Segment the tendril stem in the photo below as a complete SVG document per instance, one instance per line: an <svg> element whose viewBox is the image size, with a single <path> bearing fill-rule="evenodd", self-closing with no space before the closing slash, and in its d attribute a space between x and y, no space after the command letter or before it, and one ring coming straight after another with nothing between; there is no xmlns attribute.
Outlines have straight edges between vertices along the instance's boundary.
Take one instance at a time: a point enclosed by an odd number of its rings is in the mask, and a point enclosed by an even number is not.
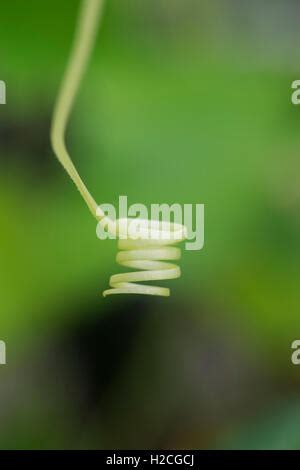
<svg viewBox="0 0 300 470"><path fill-rule="evenodd" d="M60 162L75 184L93 215L97 220L101 220L106 215L98 209L97 215L97 204L85 185L72 161L66 146L65 135L68 122L73 106L75 100L94 45L98 28L102 15L104 0L83 0L79 17L72 50L62 82L54 109L51 130L51 141L54 152Z"/></svg>

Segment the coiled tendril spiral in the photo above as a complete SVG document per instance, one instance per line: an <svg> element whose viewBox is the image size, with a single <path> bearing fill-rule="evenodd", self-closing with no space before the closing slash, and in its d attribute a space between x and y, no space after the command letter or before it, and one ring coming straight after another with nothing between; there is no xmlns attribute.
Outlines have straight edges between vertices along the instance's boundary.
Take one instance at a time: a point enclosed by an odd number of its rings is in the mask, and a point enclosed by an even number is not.
<svg viewBox="0 0 300 470"><path fill-rule="evenodd" d="M51 140L54 152L62 165L73 181L94 217L102 224L107 226L109 232L119 238L119 245L120 251L117 256L117 262L123 266L140 270L128 273L116 274L110 277L110 289L104 291L104 296L113 294L134 293L152 295L169 296L169 289L162 287L136 284L145 281L155 281L176 278L180 276L180 268L169 262L180 258L180 250L173 246L186 238L186 228L179 224L140 219L121 219L114 221L108 219L99 207L87 188L70 157L65 141L65 132L73 105L94 44L98 27L102 16L104 0L83 0L72 50L54 109L51 130Z"/></svg>
<svg viewBox="0 0 300 470"><path fill-rule="evenodd" d="M116 223L116 232L119 238L118 245L119 251L116 257L116 262L123 266L140 270L131 272L116 274L112 275L109 282L111 288L103 292L104 296L115 294L138 294L164 296L169 296L170 292L169 288L142 284L137 284L138 282L153 281L158 281L178 278L181 274L180 268L174 263L166 262L180 259L181 255L181 250L174 245L184 240L187 236L186 228L180 224L143 219L119 219Z"/></svg>

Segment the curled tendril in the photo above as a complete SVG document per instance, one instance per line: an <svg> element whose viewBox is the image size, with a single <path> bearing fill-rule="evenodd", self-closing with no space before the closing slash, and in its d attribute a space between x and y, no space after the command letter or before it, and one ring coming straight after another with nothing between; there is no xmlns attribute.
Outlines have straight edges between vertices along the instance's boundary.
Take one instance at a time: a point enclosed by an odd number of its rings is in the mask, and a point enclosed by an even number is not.
<svg viewBox="0 0 300 470"><path fill-rule="evenodd" d="M109 284L111 289L105 290L103 294L105 296L115 294L138 294L162 296L169 296L170 292L169 288L136 283L147 281L158 281L178 278L181 274L180 268L176 265L167 261L179 260L181 256L181 250L173 245L177 244L185 239L187 235L185 227L179 224L140 219L118 219L116 224L119 237L118 248L122 251L119 251L116 257L116 262L123 266L140 270L131 272L112 275Z"/></svg>
<svg viewBox="0 0 300 470"><path fill-rule="evenodd" d="M167 261L180 259L180 250L173 246L186 238L186 228L179 224L139 219L120 219L114 221L106 217L88 190L81 178L68 152L65 141L65 133L71 111L83 76L93 48L103 9L104 0L82 0L82 6L71 54L54 109L51 130L51 141L54 152L62 165L73 181L94 217L102 224L106 226L109 232L119 238L119 252L116 259L120 265L139 270L127 273L116 274L110 277L110 289L104 291L103 296L127 293L165 296L169 296L169 288L137 284L138 282L171 279L180 277L180 268L174 264Z"/></svg>

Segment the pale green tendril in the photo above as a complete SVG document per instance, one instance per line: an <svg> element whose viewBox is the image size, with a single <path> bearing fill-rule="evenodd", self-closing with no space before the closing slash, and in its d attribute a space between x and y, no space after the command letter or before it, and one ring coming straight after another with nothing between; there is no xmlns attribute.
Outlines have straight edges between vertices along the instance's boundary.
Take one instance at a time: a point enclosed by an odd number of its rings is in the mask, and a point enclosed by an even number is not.
<svg viewBox="0 0 300 470"><path fill-rule="evenodd" d="M148 228L151 236L143 236L137 239L132 232L128 233L128 224L131 219L121 219L114 221L106 217L86 187L74 165L67 150L65 140L65 133L71 111L84 73L94 45L97 31L102 15L104 0L82 0L82 5L72 51L57 99L54 110L51 129L51 140L54 151L58 159L77 187L91 212L98 221L105 226L109 233L117 237L121 234L123 239L119 239L118 246L121 250L117 255L117 261L120 265L140 270L134 272L118 274L111 276L109 284L111 288L103 292L104 296L114 294L139 294L165 296L169 296L170 292L168 288L156 286L143 285L136 282L162 280L178 278L181 274L179 267L172 263L164 262L168 260L175 260L180 258L180 250L172 245L179 243L187 237L186 229L183 225L149 220L138 220L148 234Z"/></svg>

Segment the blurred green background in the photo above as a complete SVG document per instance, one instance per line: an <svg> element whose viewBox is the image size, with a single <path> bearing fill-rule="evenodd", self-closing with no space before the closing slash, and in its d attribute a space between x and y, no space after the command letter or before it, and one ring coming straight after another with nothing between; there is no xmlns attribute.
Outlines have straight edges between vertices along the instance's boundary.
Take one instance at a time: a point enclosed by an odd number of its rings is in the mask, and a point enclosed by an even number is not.
<svg viewBox="0 0 300 470"><path fill-rule="evenodd" d="M120 271L114 260L117 249L114 241L102 242L95 237L96 225L75 188L55 158L48 143L51 112L69 52L79 4L78 0L5 0L1 2L0 53L1 60L0 77L7 84L7 104L0 107L0 294L1 298L0 337L7 345L7 365L0 367L0 449L94 448L101 449L200 448L300 449L300 368L291 364L291 342L300 337L299 166L300 132L299 111L290 101L292 80L300 79L298 50L300 5L294 0L265 2L238 0L107 0L103 25L69 125L68 144L74 160L97 202L117 203L119 195L126 194L130 203L205 203L205 243L204 250L184 252L181 264L183 276L170 284L170 299L132 296L101 298L111 274Z"/></svg>

